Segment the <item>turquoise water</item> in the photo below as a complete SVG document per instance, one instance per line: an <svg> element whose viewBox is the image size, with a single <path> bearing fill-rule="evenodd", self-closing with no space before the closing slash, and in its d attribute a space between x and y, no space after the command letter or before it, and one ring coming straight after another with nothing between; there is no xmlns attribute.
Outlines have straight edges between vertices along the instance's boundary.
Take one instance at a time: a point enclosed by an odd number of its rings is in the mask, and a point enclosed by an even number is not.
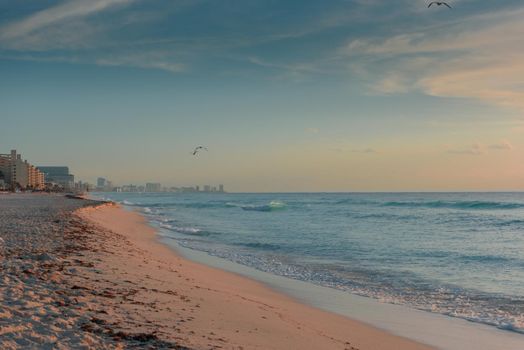
<svg viewBox="0 0 524 350"><path fill-rule="evenodd" d="M176 240L178 244L268 272L377 299L381 301L461 318L524 334L524 193L395 193L235 194L101 193L97 195L140 209L160 231L161 236Z"/></svg>

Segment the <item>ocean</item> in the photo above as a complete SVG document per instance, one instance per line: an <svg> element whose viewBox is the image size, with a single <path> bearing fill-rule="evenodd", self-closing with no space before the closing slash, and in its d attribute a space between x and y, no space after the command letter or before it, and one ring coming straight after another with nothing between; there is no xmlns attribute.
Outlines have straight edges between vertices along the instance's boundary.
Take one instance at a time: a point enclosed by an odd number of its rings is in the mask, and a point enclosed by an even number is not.
<svg viewBox="0 0 524 350"><path fill-rule="evenodd" d="M270 273L375 299L379 301L464 319L519 333L524 333L524 193L273 193L261 194L239 193L97 193L97 197L113 200L140 210L158 230L163 239L175 240L179 245Z"/></svg>

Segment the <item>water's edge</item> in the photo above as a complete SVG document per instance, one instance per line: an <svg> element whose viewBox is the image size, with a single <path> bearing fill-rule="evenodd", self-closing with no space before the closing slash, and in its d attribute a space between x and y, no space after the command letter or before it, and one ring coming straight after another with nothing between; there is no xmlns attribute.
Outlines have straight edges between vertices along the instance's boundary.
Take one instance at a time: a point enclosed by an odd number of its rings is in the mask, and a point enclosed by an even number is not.
<svg viewBox="0 0 524 350"><path fill-rule="evenodd" d="M518 333L502 330L489 326L451 317L408 308L406 306L383 303L371 298L355 295L342 291L268 273L199 251L181 246L176 241L157 235L158 241L170 247L174 252L192 261L240 275L257 281L304 304L347 317L400 336L441 349L458 350L490 350L494 349L505 350L524 349L524 336ZM153 228L159 229L152 224Z"/></svg>
<svg viewBox="0 0 524 350"><path fill-rule="evenodd" d="M521 214L524 204L520 197L515 201L487 201L482 194L475 194L475 200L455 201L432 198L416 201L384 199L378 207L387 208L387 213L395 217L377 217L377 208L359 207L364 199L338 196L329 199L344 204L351 202L352 225L370 220L373 229L353 232L370 234L374 245L378 237L398 239L402 244L398 251L387 245L376 251L364 252L376 260L381 258L398 259L400 252L411 254L415 253L413 266L420 266L420 262L432 268L429 272L446 273L457 278L463 274L453 274L466 266L466 281L492 281L484 295L467 288L467 284L460 282L467 289L444 288L440 287L430 293L412 293L413 275L407 275L400 264L401 274L386 270L388 286L401 287L407 297L423 297L422 304L400 301L386 297L392 293L382 293L375 285L367 285L380 293L363 293L347 287L373 281L379 271L357 270L362 260L356 260L351 256L344 262L353 274L341 281L327 271L306 270L291 261L282 247L292 246L283 240L289 230L288 223L281 218L291 218L293 223L300 223L301 213L295 198L286 203L274 200L260 204L260 199L224 198L197 196L188 198L150 195L129 200L131 195L120 195L119 203L129 210L138 210L158 233L158 239L182 255L194 261L236 273L261 282L302 302L364 322L392 333L445 349L524 349L524 335L518 327L523 316L518 311L521 293L517 287L521 282L519 269L514 270L510 284L508 275L494 272L509 263L521 264L517 245L511 245L515 258L503 251L501 259L492 248L493 237L503 243L514 237L520 241L518 231L524 221ZM410 217L425 214L422 218L436 220L439 225L443 222L450 225L434 227L427 232L412 223L408 225L399 218L399 209L407 206ZM454 238L475 237L480 247L489 243L488 252L481 255L471 248L461 253L447 247L456 247ZM435 229L447 234L444 249L425 250L428 242L435 242L434 236L427 236ZM358 243L348 247L330 245L329 258L348 248L357 257L360 253ZM226 226L231 223L256 224L262 220L274 226L260 225L257 230L246 232L242 226ZM318 222L305 219L302 226L293 227L291 231L302 235L300 228L314 231ZM496 289L501 278L505 288L513 286L514 298L510 293L507 298ZM419 245L403 245L405 228L413 230L406 236ZM460 260L462 265L450 265L443 257ZM257 253L244 256L246 247ZM390 227L394 230L381 232L381 227ZM467 220L471 217L475 219L473 226ZM406 252L406 247L418 249ZM211 243L223 245L207 247ZM503 291L511 293L511 289L499 289ZM476 313L467 313L469 307ZM416 222L426 221L417 217ZM270 214L273 220L265 220ZM337 222L345 222L341 216ZM415 211L422 206L423 212ZM516 312L506 314L508 309ZM347 238L356 238L352 233ZM246 212L250 213L246 222Z"/></svg>

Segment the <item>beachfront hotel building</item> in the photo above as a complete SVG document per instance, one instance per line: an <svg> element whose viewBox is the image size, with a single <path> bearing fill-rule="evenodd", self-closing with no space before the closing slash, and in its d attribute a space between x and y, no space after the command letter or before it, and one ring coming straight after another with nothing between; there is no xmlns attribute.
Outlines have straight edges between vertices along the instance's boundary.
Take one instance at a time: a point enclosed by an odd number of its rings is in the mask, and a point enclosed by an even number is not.
<svg viewBox="0 0 524 350"><path fill-rule="evenodd" d="M7 189L12 190L20 189L23 190L30 189L43 190L45 187L45 175L38 168L31 164L26 160L22 160L21 154L18 154L16 150L11 150L10 154L0 154L0 178Z"/></svg>
<svg viewBox="0 0 524 350"><path fill-rule="evenodd" d="M45 174L45 178L48 183L53 183L57 184L65 190L71 190L75 188L74 179L74 175L69 173L69 168L66 166L38 166L38 168L41 172Z"/></svg>

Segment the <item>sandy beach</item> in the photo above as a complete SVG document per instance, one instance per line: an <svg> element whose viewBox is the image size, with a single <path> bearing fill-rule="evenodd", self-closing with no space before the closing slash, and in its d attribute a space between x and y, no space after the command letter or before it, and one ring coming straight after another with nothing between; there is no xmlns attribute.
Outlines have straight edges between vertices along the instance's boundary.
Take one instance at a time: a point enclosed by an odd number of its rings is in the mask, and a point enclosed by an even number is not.
<svg viewBox="0 0 524 350"><path fill-rule="evenodd" d="M184 259L157 241L154 231L140 214L124 210L115 205L44 195L2 195L0 199L1 212L2 264L0 326L0 344L3 349L38 348L108 348L275 349L426 349L430 347L385 332L356 321L301 304L266 287L258 282Z"/></svg>

